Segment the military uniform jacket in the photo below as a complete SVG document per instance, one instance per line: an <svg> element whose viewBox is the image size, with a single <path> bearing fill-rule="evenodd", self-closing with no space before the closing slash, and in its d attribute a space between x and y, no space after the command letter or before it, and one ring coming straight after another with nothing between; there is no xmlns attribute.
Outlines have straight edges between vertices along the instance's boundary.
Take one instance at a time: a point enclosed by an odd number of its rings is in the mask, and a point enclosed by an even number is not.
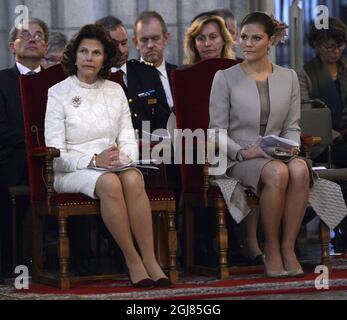
<svg viewBox="0 0 347 320"><path fill-rule="evenodd" d="M162 85L158 72L155 67L146 64L136 60L127 61L127 88L124 90L128 99L129 105L131 112L133 125L135 129L139 134L141 136L142 121L150 121L151 127L151 132L159 128L166 128L168 118L171 112L166 100L165 92Z"/></svg>

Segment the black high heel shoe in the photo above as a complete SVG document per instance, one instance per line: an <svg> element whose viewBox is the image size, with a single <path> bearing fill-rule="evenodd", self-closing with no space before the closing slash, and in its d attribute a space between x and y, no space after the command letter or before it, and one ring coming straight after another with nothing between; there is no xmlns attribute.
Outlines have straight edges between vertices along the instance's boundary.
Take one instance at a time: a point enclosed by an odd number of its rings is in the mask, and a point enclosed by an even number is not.
<svg viewBox="0 0 347 320"><path fill-rule="evenodd" d="M133 287L143 289L149 289L154 288L155 284L153 280L149 278L146 278L139 281L135 283L133 283L129 276L130 281L133 286Z"/></svg>
<svg viewBox="0 0 347 320"><path fill-rule="evenodd" d="M172 282L167 278L166 277L162 277L155 281L153 281L154 285L154 287L163 288L167 287L167 288L172 286Z"/></svg>

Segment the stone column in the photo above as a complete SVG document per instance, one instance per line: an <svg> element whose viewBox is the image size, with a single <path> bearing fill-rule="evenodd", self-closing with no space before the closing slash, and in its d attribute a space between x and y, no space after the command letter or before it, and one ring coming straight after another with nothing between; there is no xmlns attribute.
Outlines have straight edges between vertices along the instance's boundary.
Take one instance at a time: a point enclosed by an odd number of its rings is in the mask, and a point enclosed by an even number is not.
<svg viewBox="0 0 347 320"><path fill-rule="evenodd" d="M58 22L64 27L64 31L67 36L70 37L74 34L83 26L87 24L94 23L98 19L103 16L107 15L109 10L109 4L107 0L82 0L84 1L76 0L59 0L59 13Z"/></svg>
<svg viewBox="0 0 347 320"><path fill-rule="evenodd" d="M9 26L11 25L8 13L9 9L8 10L8 5L6 1L1 1L0 4L0 58L0 69L3 69L9 66L13 62L13 58L11 58L11 54L9 52L8 44L8 40Z"/></svg>
<svg viewBox="0 0 347 320"><path fill-rule="evenodd" d="M43 0L28 0L24 1L25 5L29 8L29 17L33 17L38 18L42 20L47 24L49 28L52 26L51 9L51 1Z"/></svg>
<svg viewBox="0 0 347 320"><path fill-rule="evenodd" d="M177 13L177 0L165 0L161 1L155 0L149 0L149 6L151 11L157 11L163 18L167 26L168 30L170 34L170 38L165 52L165 59L169 62L175 64L179 63L178 57L178 53L180 45L178 41Z"/></svg>
<svg viewBox="0 0 347 320"><path fill-rule="evenodd" d="M113 0L109 0L110 2L109 7L109 11L107 15L112 15L118 18L122 21L126 28L128 33L129 41L129 49L130 47L129 59L138 59L138 54L132 41L133 35L133 26L137 15L137 11L139 6L138 0L117 1Z"/></svg>

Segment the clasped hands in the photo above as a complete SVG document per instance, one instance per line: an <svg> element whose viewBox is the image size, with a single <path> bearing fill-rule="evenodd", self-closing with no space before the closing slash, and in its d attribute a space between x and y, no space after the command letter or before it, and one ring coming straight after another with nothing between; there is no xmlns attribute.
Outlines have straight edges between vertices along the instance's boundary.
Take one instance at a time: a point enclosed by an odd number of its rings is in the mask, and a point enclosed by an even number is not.
<svg viewBox="0 0 347 320"><path fill-rule="evenodd" d="M131 159L121 151L114 145L113 146L103 151L99 154L95 156L95 158L96 166L101 168L112 169L125 165L131 162Z"/></svg>

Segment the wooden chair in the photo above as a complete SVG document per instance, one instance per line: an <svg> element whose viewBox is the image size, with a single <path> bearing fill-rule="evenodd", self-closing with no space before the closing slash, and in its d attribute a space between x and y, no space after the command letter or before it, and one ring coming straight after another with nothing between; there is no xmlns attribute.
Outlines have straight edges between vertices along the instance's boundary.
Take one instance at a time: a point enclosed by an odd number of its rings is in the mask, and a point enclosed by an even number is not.
<svg viewBox="0 0 347 320"><path fill-rule="evenodd" d="M223 197L218 187L209 185L209 164L204 165L190 164L182 164L181 168L183 199L185 219L185 249L186 267L189 272L217 275L220 279L225 279L229 277L229 272L237 271L240 267L229 267L227 258L228 246L228 234L226 224L226 205ZM209 98L213 79L216 72L231 67L239 62L227 59L209 59L183 69L178 69L173 72L173 93L176 111L177 123L177 128L182 130L187 129L195 130L201 128L206 133L209 123ZM218 254L218 268L208 268L204 266L197 265L194 260L194 208L200 206L207 206L215 209L216 213L216 242ZM329 236L329 229L322 222L321 227L322 263L329 265L329 256L328 252ZM248 206L253 207L258 205L258 200L256 196L247 190L246 190ZM260 267L243 267L243 271L250 271L256 269ZM305 141L314 144L312 137L307 137Z"/></svg>
<svg viewBox="0 0 347 320"><path fill-rule="evenodd" d="M53 188L54 179L53 166L53 159L60 156L59 150L45 146L44 137L44 121L47 99L47 92L50 87L66 78L61 66L56 66L32 76L22 76L20 80L23 107L28 163L32 220L33 272L33 278L34 282L56 285L63 290L70 289L70 282L82 280L81 277L72 277L69 273L69 263L70 257L67 227L68 217L82 215L100 215L99 201L90 198L82 194L57 194ZM177 242L175 224L175 198L173 193L169 190L146 189L149 197L153 214L165 214L166 242L168 261L168 272L170 280L175 283L178 277L176 266ZM58 223L58 248L59 270L58 275L49 274L43 271L43 220L45 216L54 216ZM82 278L87 280L113 278L117 275L96 275Z"/></svg>

